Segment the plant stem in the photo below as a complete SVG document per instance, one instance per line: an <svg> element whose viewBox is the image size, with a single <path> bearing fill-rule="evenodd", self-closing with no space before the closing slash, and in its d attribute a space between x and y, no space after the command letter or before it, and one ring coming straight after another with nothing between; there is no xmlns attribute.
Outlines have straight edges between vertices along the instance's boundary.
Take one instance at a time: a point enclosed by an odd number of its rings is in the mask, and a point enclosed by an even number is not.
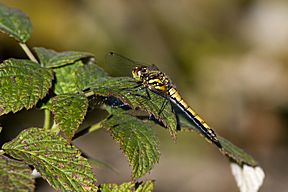
<svg viewBox="0 0 288 192"><path fill-rule="evenodd" d="M101 121L99 122L98 123L83 129L83 130L80 131L75 134L72 140L74 140L80 137L81 136L85 135L85 134L93 132L103 127L102 126L101 123L103 122Z"/></svg>
<svg viewBox="0 0 288 192"><path fill-rule="evenodd" d="M60 131L58 126L55 122L54 120L54 122L50 130L50 131L58 134L59 132Z"/></svg>
<svg viewBox="0 0 288 192"><path fill-rule="evenodd" d="M37 59L36 59L28 47L25 43L19 43L19 44L26 54L31 61L38 63Z"/></svg>
<svg viewBox="0 0 288 192"><path fill-rule="evenodd" d="M103 127L101 125L102 122L103 121L99 122L96 124L95 124L89 128L88 133L90 133L95 131Z"/></svg>
<svg viewBox="0 0 288 192"><path fill-rule="evenodd" d="M50 127L50 120L51 114L49 110L48 109L44 109L44 115L45 113L44 120L44 129L49 129Z"/></svg>

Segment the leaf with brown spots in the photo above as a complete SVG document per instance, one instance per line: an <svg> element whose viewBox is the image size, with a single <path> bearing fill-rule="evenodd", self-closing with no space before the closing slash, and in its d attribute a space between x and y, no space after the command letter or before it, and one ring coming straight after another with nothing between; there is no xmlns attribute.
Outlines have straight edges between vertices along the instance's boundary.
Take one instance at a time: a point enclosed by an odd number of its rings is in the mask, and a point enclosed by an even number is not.
<svg viewBox="0 0 288 192"><path fill-rule="evenodd" d="M64 136L68 141L70 141L74 135L75 132L83 120L85 115L86 115L88 105L88 101L84 94L64 94L56 96L52 100L52 102L51 109L54 115L55 122L58 127L60 131L60 134Z"/></svg>
<svg viewBox="0 0 288 192"><path fill-rule="evenodd" d="M51 70L42 67L38 64L28 60L13 59L9 59L0 64L0 115L2 115L12 111L12 112L16 112L24 108L28 109L34 106L38 101L38 100L43 98L47 93L52 84L53 75Z"/></svg>
<svg viewBox="0 0 288 192"><path fill-rule="evenodd" d="M22 160L26 163L34 166L43 178L47 180L49 184L57 190L66 191L75 191L79 192L90 191L97 191L96 180L87 159L81 156L80 151L75 146L70 144L63 138L59 136L40 128L30 128L21 132L16 138L9 142L4 144L2 148L8 154L16 159Z"/></svg>
<svg viewBox="0 0 288 192"><path fill-rule="evenodd" d="M30 191L30 192L34 191L35 186L34 185L34 180L32 176L32 171L27 164L24 163L24 162L11 159L2 155L0 155L0 191L11 192L15 191L20 192L26 192Z"/></svg>
<svg viewBox="0 0 288 192"><path fill-rule="evenodd" d="M129 163L132 167L132 174L133 178L137 178L142 176L153 168L154 164L158 162L160 154L159 149L159 142L158 137L156 137L153 131L151 122L145 122L137 118L127 114L123 111L119 109L113 109L110 117L105 121L103 121L102 126L109 130L114 139L120 143L120 147L123 152L128 158Z"/></svg>
<svg viewBox="0 0 288 192"><path fill-rule="evenodd" d="M32 27L30 19L21 11L17 9L7 7L2 4L0 4L0 31L4 32L18 41L25 43L31 36L32 31Z"/></svg>

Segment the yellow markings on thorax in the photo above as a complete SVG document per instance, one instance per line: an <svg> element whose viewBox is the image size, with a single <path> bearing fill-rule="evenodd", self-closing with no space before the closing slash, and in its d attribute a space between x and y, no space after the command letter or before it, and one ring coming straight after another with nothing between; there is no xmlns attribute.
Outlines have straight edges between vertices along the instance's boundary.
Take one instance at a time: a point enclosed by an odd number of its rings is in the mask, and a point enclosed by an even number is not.
<svg viewBox="0 0 288 192"><path fill-rule="evenodd" d="M163 92L166 92L166 86L162 85L163 86L155 86L154 88Z"/></svg>
<svg viewBox="0 0 288 192"><path fill-rule="evenodd" d="M151 84L156 83L154 82L161 84L159 83L163 83L162 82L160 79L156 78L152 79L149 79L148 83Z"/></svg>
<svg viewBox="0 0 288 192"><path fill-rule="evenodd" d="M167 89L166 85L163 85L163 83L160 79L156 78L154 79L149 79L148 84L149 88L150 86L152 90L153 89L160 90L162 92L166 92L167 90ZM157 85L154 85L155 84Z"/></svg>

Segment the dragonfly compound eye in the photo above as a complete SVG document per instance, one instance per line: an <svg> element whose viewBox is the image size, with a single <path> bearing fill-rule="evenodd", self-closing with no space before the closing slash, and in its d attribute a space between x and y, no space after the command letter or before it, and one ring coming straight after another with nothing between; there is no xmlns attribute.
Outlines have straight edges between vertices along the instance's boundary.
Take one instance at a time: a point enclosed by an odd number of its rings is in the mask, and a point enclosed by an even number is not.
<svg viewBox="0 0 288 192"><path fill-rule="evenodd" d="M142 80L141 79L142 74L140 69L139 71L139 67L135 67L132 71L132 75L134 79L138 82Z"/></svg>

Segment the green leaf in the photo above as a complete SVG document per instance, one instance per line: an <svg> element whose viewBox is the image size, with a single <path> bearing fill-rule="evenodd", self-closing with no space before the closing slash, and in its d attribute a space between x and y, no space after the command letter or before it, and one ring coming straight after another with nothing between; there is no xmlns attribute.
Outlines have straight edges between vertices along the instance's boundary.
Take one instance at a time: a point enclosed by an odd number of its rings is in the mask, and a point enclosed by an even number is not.
<svg viewBox="0 0 288 192"><path fill-rule="evenodd" d="M256 167L258 164L254 158L248 154L243 150L233 144L227 140L222 137L218 136L218 139L221 145L222 145L222 149L221 151L232 161L236 163L241 166L242 166L245 164L249 165L253 167Z"/></svg>
<svg viewBox="0 0 288 192"><path fill-rule="evenodd" d="M56 94L73 93L80 92L85 89L90 87L90 84L107 75L102 69L93 63L84 64L82 61L77 61L75 63L58 68L53 69L55 73L56 77L55 92Z"/></svg>
<svg viewBox="0 0 288 192"><path fill-rule="evenodd" d="M92 84L100 78L103 78L108 76L106 72L101 68L94 63L88 63L83 66L79 67L75 73L76 73L77 80L78 82L78 87L82 90L86 90L84 89L90 88L91 83Z"/></svg>
<svg viewBox="0 0 288 192"><path fill-rule="evenodd" d="M136 191L134 192L152 192L153 188L154 188L153 183L151 180L149 180L144 183L140 183L140 184L137 188L136 186Z"/></svg>
<svg viewBox="0 0 288 192"><path fill-rule="evenodd" d="M27 165L23 162L14 160L9 158L2 155L0 155L0 191L11 192L18 191L16 192L21 192L34 191L34 180L32 176L32 172L28 165Z"/></svg>
<svg viewBox="0 0 288 192"><path fill-rule="evenodd" d="M158 148L159 150L159 142L157 137L155 136L150 124L130 115L126 114L123 110L117 109L119 110L113 109L111 111L112 113L106 121L102 122L102 126L110 131L114 139L120 143L120 147L124 153L128 158L129 163L132 167L132 174L133 178L137 178L142 176L146 173L151 170L155 163L158 162L160 154Z"/></svg>
<svg viewBox="0 0 288 192"><path fill-rule="evenodd" d="M80 91L86 89L90 83L101 77L107 76L107 74L99 67L95 64L95 59L93 54L84 52L75 52L71 51L61 52L57 52L53 50L39 47L35 47L37 48L33 48L36 53L41 64L42 65L48 68L53 68L56 77L55 92L57 94L71 93L75 93Z"/></svg>
<svg viewBox="0 0 288 192"><path fill-rule="evenodd" d="M48 68L54 68L74 63L82 59L89 58L87 59L94 57L93 54L84 52L64 51L66 52L57 52L51 49L48 49L40 47L36 47L32 49L36 52L36 54L41 64Z"/></svg>
<svg viewBox="0 0 288 192"><path fill-rule="evenodd" d="M60 134L64 136L68 141L72 141L71 140L80 124L83 120L86 114L88 106L88 101L84 94L62 94L64 95L59 95L53 98L52 100L51 111L52 111L54 115L54 119L56 124L60 130Z"/></svg>
<svg viewBox="0 0 288 192"><path fill-rule="evenodd" d="M28 60L10 59L1 64L0 65L0 115L6 114L11 111L16 112L24 108L28 109L32 107L36 104L38 100L43 98L47 93L52 84L53 75L51 70L44 68L40 67L39 64L33 62Z"/></svg>
<svg viewBox="0 0 288 192"><path fill-rule="evenodd" d="M2 148L5 152L16 159L23 160L28 164L33 165L43 178L47 180L49 184L57 190L66 191L97 191L97 187L95 186L96 180L91 170L91 167L86 159L82 157L79 150L75 146L68 143L64 138L39 128L30 128L21 132L16 138L9 142L4 144Z"/></svg>
<svg viewBox="0 0 288 192"><path fill-rule="evenodd" d="M120 184L122 185L112 184L101 184L99 188L100 192L152 192L153 188L153 182L149 180L143 183L137 183L135 184L131 182L125 183Z"/></svg>
<svg viewBox="0 0 288 192"><path fill-rule="evenodd" d="M140 109L145 111L152 115L166 127L167 127L172 137L175 138L176 135L177 123L175 114L174 114L170 103L168 102L164 109L162 109L163 103L166 102L166 99L150 91L143 86L139 86L132 78L126 77L122 77L118 78L104 78L100 79L91 86L91 90L93 90L96 95L105 96L113 96L121 100L123 103L128 105L134 109ZM147 94L148 91L149 97Z"/></svg>
<svg viewBox="0 0 288 192"><path fill-rule="evenodd" d="M32 30L32 26L30 21L29 19L24 13L17 9L7 7L2 4L0 4L0 31L4 32L18 41L24 43L30 38Z"/></svg>
<svg viewBox="0 0 288 192"><path fill-rule="evenodd" d="M223 148L218 148L229 160L236 163L242 167L245 164L254 167L256 167L258 164L254 158L245 152L245 151L231 143L231 142L225 139L218 134L217 133L217 137L222 147ZM181 130L184 130L188 129L189 131L194 130L193 125L189 124L185 119L180 117Z"/></svg>
<svg viewBox="0 0 288 192"><path fill-rule="evenodd" d="M55 68L54 70L56 78L55 90L54 90L57 95L61 94L70 93L76 93L81 91L80 87L78 85L78 80L76 75L76 71L84 65L81 61L79 61L71 65L64 66L59 68Z"/></svg>

